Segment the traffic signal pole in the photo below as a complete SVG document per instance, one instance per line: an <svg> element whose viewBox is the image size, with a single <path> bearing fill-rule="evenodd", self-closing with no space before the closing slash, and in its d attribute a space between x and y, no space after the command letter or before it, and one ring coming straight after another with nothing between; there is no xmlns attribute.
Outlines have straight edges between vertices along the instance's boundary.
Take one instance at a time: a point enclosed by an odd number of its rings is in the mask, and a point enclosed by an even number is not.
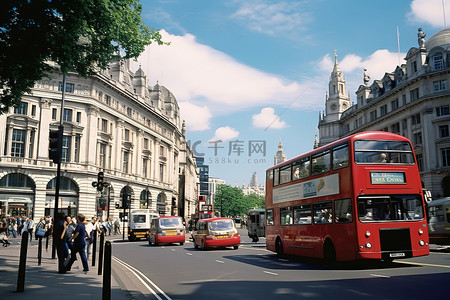
<svg viewBox="0 0 450 300"><path fill-rule="evenodd" d="M60 124L58 130L62 132L58 134L62 137L59 139L58 150L58 155L59 159L57 163L57 173L55 187L55 200L53 220L54 225L56 225L57 218L59 207L59 203L60 181L61 166L62 154L62 146L63 126L64 104L65 100L66 84L66 73L63 73L62 93L62 97L60 117ZM56 248L55 237L53 237L52 250L52 259L56 258L55 252Z"/></svg>

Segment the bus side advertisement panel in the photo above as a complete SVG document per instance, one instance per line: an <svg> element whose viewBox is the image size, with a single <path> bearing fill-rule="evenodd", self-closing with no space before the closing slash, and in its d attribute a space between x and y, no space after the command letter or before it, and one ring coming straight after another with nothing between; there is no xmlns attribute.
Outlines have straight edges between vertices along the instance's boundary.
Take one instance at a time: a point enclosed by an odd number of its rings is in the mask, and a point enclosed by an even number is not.
<svg viewBox="0 0 450 300"><path fill-rule="evenodd" d="M310 198L317 197L339 194L339 174L334 174L322 177L303 182L301 182L287 186L279 188L273 190L273 204L282 203L290 201Z"/></svg>

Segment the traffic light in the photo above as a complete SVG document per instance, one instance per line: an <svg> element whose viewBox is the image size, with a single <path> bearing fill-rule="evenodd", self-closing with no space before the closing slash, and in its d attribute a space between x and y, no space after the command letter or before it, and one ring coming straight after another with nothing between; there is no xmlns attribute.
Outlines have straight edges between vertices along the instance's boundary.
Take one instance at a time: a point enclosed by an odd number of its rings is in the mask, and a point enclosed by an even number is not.
<svg viewBox="0 0 450 300"><path fill-rule="evenodd" d="M98 174L97 185L97 189L98 191L102 191L104 186L104 174L103 172L99 172Z"/></svg>
<svg viewBox="0 0 450 300"><path fill-rule="evenodd" d="M118 209L120 208L120 203L118 202L115 203L115 208Z"/></svg>
<svg viewBox="0 0 450 300"><path fill-rule="evenodd" d="M63 126L59 126L58 130L50 130L49 135L49 158L55 163L59 163L61 162L62 150L63 130Z"/></svg>
<svg viewBox="0 0 450 300"><path fill-rule="evenodd" d="M127 209L129 208L131 200L131 195L127 194L127 192L124 192L122 195L122 208Z"/></svg>
<svg viewBox="0 0 450 300"><path fill-rule="evenodd" d="M99 200L99 206L102 210L106 210L105 209L107 206L107 199L104 197L100 197Z"/></svg>

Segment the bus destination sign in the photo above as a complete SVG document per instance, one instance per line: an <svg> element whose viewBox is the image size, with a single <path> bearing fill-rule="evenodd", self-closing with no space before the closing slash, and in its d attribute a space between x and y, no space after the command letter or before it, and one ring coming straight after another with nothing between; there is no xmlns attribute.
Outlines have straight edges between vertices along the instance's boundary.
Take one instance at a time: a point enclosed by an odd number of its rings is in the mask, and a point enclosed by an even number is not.
<svg viewBox="0 0 450 300"><path fill-rule="evenodd" d="M406 182L405 177L405 173L403 172L370 172L371 179L371 183L374 184L405 184Z"/></svg>

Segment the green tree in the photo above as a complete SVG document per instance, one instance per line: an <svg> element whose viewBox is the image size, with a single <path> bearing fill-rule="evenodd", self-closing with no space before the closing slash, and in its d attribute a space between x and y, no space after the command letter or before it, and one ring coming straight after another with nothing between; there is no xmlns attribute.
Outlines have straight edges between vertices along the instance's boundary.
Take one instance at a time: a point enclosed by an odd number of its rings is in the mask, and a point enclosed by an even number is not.
<svg viewBox="0 0 450 300"><path fill-rule="evenodd" d="M220 211L222 216L231 217L242 216L247 213L249 209L258 208L265 208L265 201L264 197L255 195L250 195L244 196L242 190L236 187L231 187L227 185L220 185L217 189L214 206L216 211Z"/></svg>
<svg viewBox="0 0 450 300"><path fill-rule="evenodd" d="M73 70L83 76L91 75L100 69L105 68L112 59L119 57L121 52L125 58L136 58L151 42L156 42L160 45L164 43L159 32L154 29L149 29L143 22L141 16L142 7L138 0L1 0L0 22L0 113L6 113L11 106L19 107L23 93L29 93L35 82L44 77L52 68L48 61L56 62L62 74Z"/></svg>

